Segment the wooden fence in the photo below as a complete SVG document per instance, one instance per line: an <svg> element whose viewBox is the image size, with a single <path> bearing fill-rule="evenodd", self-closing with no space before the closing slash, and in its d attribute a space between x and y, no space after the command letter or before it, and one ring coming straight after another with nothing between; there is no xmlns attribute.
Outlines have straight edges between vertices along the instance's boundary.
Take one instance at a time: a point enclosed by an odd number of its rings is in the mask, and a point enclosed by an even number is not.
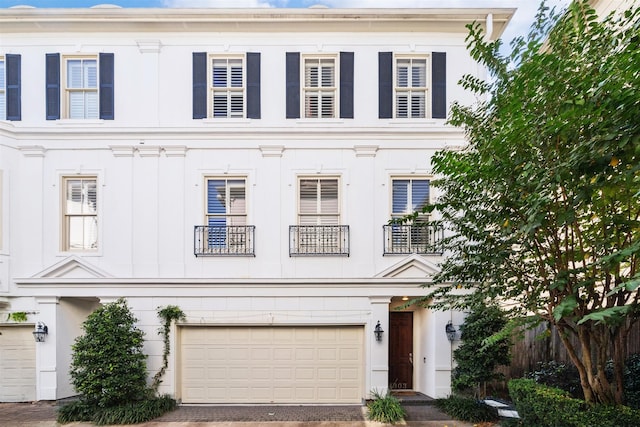
<svg viewBox="0 0 640 427"><path fill-rule="evenodd" d="M521 378L525 373L534 371L538 362L555 361L572 364L567 352L558 335L554 327L545 322L535 328L524 332L524 339L513 342L512 351L512 360L510 366L499 369L508 379L513 378ZM636 322L633 326L629 334L628 345L628 355L640 353L640 322ZM577 339L572 337L573 341L577 343Z"/></svg>

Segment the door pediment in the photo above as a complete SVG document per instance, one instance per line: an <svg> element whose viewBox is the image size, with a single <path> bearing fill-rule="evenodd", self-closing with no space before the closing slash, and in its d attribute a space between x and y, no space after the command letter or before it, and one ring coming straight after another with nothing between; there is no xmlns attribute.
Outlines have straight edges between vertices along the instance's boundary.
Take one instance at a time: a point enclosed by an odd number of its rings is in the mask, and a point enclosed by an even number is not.
<svg viewBox="0 0 640 427"><path fill-rule="evenodd" d="M413 254L379 273L375 276L381 278L431 278L440 271L436 265L428 261L419 255Z"/></svg>
<svg viewBox="0 0 640 427"><path fill-rule="evenodd" d="M52 265L46 269L35 274L32 278L40 278L44 279L49 278L77 278L84 279L107 278L111 277L110 275L92 265L82 258L75 255L71 255L57 263Z"/></svg>

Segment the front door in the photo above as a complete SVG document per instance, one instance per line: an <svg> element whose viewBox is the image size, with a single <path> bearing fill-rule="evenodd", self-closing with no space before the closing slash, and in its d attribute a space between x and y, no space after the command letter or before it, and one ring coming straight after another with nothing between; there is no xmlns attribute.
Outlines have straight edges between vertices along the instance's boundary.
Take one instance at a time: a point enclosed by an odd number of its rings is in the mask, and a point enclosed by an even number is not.
<svg viewBox="0 0 640 427"><path fill-rule="evenodd" d="M412 389L413 367L413 312L389 312L389 388L393 390L404 389Z"/></svg>

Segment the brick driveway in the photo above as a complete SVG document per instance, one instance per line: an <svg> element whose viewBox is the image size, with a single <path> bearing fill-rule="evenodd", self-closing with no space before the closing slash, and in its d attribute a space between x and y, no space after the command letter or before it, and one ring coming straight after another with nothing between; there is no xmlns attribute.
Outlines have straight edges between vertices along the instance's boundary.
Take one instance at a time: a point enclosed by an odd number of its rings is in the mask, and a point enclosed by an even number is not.
<svg viewBox="0 0 640 427"><path fill-rule="evenodd" d="M214 425L226 425L252 423L256 425L271 425L306 423L310 425L328 425L363 426L370 425L365 416L365 407L360 405L338 406L289 406L255 405L251 406L239 405L220 406L198 405L182 405L175 410L152 421L140 425L167 426L190 426L194 423ZM57 403L47 401L30 403L0 403L0 427L46 427L55 426ZM407 426L438 426L461 427L472 426L470 424L452 420L432 405L405 405ZM81 426L89 425L73 423L69 426ZM378 426L383 424L373 423Z"/></svg>

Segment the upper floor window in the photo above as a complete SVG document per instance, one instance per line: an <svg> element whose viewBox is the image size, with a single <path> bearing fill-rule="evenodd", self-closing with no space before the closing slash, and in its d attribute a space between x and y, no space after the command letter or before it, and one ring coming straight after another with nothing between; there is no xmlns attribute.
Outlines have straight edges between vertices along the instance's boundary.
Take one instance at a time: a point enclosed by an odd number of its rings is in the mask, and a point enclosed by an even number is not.
<svg viewBox="0 0 640 427"><path fill-rule="evenodd" d="M299 52L286 52L286 118L300 118L302 113L303 118L354 118L354 110L353 93L354 83L354 52L341 52L337 55L304 55L302 61Z"/></svg>
<svg viewBox="0 0 640 427"><path fill-rule="evenodd" d="M214 118L223 117L230 117L241 118L245 116L245 90L243 58L213 58L211 62L212 77L211 82L212 115Z"/></svg>
<svg viewBox="0 0 640 427"><path fill-rule="evenodd" d="M391 214L392 218L400 218L409 214L420 210L424 207L429 204L430 192L430 181L424 177L419 179L413 178L408 179L402 178L397 178L392 180L392 199Z"/></svg>
<svg viewBox="0 0 640 427"><path fill-rule="evenodd" d="M340 225L339 179L335 177L300 177L298 184L298 225L290 226L289 241L290 256L311 256L315 255L348 256L350 251L349 225Z"/></svg>
<svg viewBox="0 0 640 427"><path fill-rule="evenodd" d="M0 56L0 120L6 120L6 87L5 66L5 61L3 56Z"/></svg>
<svg viewBox="0 0 640 427"><path fill-rule="evenodd" d="M97 204L98 200L97 191L97 178L94 176L87 176L83 177L64 177L63 180L63 245L63 250L68 251L95 251L98 247L98 217Z"/></svg>
<svg viewBox="0 0 640 427"><path fill-rule="evenodd" d="M447 105L446 100L446 53L440 52L431 52L430 54L416 55L395 54L392 52L379 52L379 78L379 118L411 118L415 119L428 118L446 118Z"/></svg>
<svg viewBox="0 0 640 427"><path fill-rule="evenodd" d="M66 118L75 119L98 119L99 115L98 100L98 78L97 57L79 58L73 58L65 58L65 70L66 74L64 103L66 108L64 108Z"/></svg>
<svg viewBox="0 0 640 427"><path fill-rule="evenodd" d="M206 222L208 226L247 225L246 179L242 177L234 178L221 178L209 177L205 179L207 192L206 199Z"/></svg>
<svg viewBox="0 0 640 427"><path fill-rule="evenodd" d="M7 54L4 56L0 55L0 120L8 120L17 121L21 120L21 56L16 54Z"/></svg>
<svg viewBox="0 0 640 427"><path fill-rule="evenodd" d="M303 85L305 118L332 118L336 117L336 107L335 103L337 90L335 77L336 69L335 58L310 58L304 58L304 87Z"/></svg>
<svg viewBox="0 0 640 427"><path fill-rule="evenodd" d="M396 223L385 225L383 229L384 241L384 254L407 254L411 253L430 254L440 254L439 243L444 238L444 230L441 224L430 223L428 215L419 215L416 220L406 223L401 221ZM430 179L413 177L408 178L398 177L392 179L391 214L392 219L400 219L411 213L419 212L430 203Z"/></svg>
<svg viewBox="0 0 640 427"><path fill-rule="evenodd" d="M59 53L46 54L46 120L69 119L93 119L114 120L114 53L102 53L98 55L69 55L61 57Z"/></svg>
<svg viewBox="0 0 640 427"><path fill-rule="evenodd" d="M338 184L338 178L332 177L325 178L300 178L299 183L299 202L298 225L335 225L340 223L340 210Z"/></svg>
<svg viewBox="0 0 640 427"><path fill-rule="evenodd" d="M206 226L195 226L194 245L194 255L199 256L209 256L232 255L251 256L255 255L254 248L254 242L255 226L247 224L247 212L246 179L242 177L205 177L206 189L206 207L205 216Z"/></svg>
<svg viewBox="0 0 640 427"><path fill-rule="evenodd" d="M426 69L426 58L410 57L405 58L396 58L395 87L395 117L400 118L424 118L426 113L427 74Z"/></svg>
<svg viewBox="0 0 640 427"><path fill-rule="evenodd" d="M260 118L260 53L250 53L235 55L212 55L202 52L195 52L192 59L193 83L193 119L214 118Z"/></svg>

